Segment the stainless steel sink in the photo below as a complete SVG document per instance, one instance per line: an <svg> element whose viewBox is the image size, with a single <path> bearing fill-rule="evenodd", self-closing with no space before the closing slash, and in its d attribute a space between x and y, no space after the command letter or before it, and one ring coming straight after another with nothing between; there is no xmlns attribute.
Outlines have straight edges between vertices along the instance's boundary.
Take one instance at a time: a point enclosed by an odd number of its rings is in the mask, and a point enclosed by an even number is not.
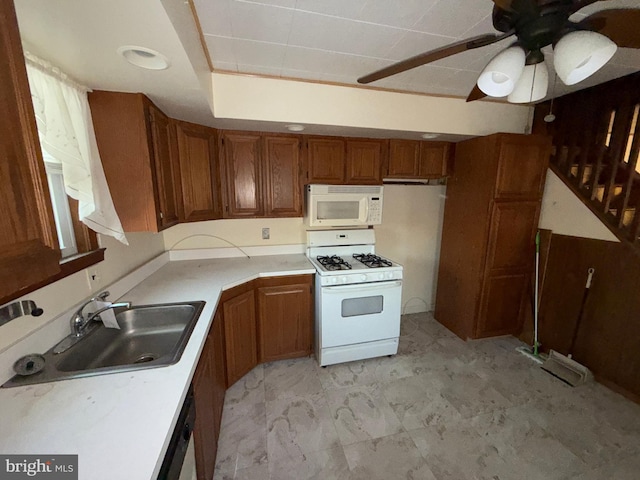
<svg viewBox="0 0 640 480"><path fill-rule="evenodd" d="M166 366L178 362L185 348L205 302L180 303L137 306L126 309L115 309L116 316L120 329L108 329L100 322L83 338L62 353L57 354L53 353L53 348L44 354L45 368L40 372L25 376L17 375L2 386L7 387L25 385L79 377Z"/></svg>

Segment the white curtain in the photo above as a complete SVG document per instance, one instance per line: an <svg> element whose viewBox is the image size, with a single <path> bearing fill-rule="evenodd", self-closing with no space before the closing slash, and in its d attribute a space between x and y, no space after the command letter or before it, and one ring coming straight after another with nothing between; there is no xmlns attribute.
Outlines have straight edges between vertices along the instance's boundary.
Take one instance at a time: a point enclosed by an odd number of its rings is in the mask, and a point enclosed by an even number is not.
<svg viewBox="0 0 640 480"><path fill-rule="evenodd" d="M87 226L98 233L111 236L128 245L108 188L97 146L87 95L89 89L78 84L58 69L47 62L25 51L27 71L35 113L38 133L41 145L48 155L61 164L66 194L79 201L79 218Z"/></svg>

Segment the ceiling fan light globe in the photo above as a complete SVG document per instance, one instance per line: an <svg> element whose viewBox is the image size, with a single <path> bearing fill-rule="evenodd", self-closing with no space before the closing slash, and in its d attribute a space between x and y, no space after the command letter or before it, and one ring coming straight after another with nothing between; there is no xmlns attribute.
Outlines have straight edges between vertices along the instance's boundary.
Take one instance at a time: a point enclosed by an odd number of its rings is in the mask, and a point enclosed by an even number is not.
<svg viewBox="0 0 640 480"><path fill-rule="evenodd" d="M516 84L514 90L508 97L509 103L528 103L537 101L542 99L547 95L549 76L547 65L543 62L531 65L526 65L520 78Z"/></svg>
<svg viewBox="0 0 640 480"><path fill-rule="evenodd" d="M478 78L477 84L481 91L489 96L496 97L503 97L509 95L513 90L516 83L522 74L525 63L525 52L520 46L512 46L497 54L487 65Z"/></svg>
<svg viewBox="0 0 640 480"><path fill-rule="evenodd" d="M573 85L589 77L606 64L613 56L617 49L617 45L607 37L596 32L585 30L571 32L565 35L559 40L554 49L554 67L561 81L567 85Z"/></svg>

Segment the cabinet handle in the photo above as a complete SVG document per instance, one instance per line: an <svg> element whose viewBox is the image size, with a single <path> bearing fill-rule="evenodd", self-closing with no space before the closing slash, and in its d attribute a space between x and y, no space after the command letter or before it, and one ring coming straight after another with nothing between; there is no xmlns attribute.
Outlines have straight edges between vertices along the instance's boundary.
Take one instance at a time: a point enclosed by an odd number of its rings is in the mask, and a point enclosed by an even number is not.
<svg viewBox="0 0 640 480"><path fill-rule="evenodd" d="M162 219L164 218L163 212L159 212L159 216L161 220Z"/></svg>

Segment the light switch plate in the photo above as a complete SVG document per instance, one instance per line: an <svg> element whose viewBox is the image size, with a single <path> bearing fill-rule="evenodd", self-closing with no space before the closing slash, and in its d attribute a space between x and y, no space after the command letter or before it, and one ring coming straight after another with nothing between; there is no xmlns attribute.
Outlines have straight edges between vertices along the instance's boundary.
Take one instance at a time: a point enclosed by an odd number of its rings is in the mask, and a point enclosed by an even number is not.
<svg viewBox="0 0 640 480"><path fill-rule="evenodd" d="M266 228L262 228L262 238L263 240L267 240L270 239L270 228L268 227L264 227Z"/></svg>

